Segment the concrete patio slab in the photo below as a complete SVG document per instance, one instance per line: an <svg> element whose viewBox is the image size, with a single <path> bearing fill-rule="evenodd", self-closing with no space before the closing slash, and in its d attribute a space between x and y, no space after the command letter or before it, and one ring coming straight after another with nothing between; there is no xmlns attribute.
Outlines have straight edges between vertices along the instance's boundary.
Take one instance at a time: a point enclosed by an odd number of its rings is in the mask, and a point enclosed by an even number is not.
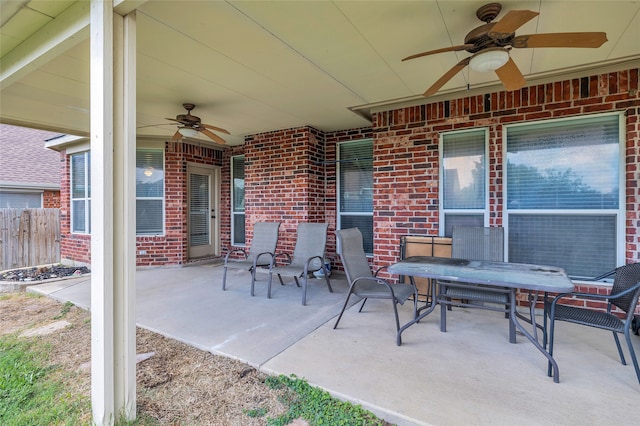
<svg viewBox="0 0 640 426"><path fill-rule="evenodd" d="M221 290L222 268L211 265L150 269L137 271L137 325L202 349L241 360L271 374L294 374L342 398L359 404L391 422L401 425L573 425L636 424L640 388L632 365L622 366L610 333L564 323L557 324L556 356L560 372L560 384L555 384L547 375L547 360L521 335L515 345L508 343L508 326L502 314L480 310L455 308L448 316L448 333L439 332L439 310L403 333L403 346L396 346L393 315L388 301L369 300L361 314L356 305L347 310L337 330L332 328L347 291L347 282L341 274L332 275L333 294L328 292L323 280L311 279L308 295L308 306L301 306L301 290L291 283L282 287L274 280L273 299L266 299L266 274L257 284L255 298L249 295L250 276L247 272L229 271L227 292ZM57 286L46 284L29 289L88 308L91 284L85 280L71 285ZM410 319L410 305L400 308L401 322ZM640 353L640 337L632 336L636 351Z"/></svg>

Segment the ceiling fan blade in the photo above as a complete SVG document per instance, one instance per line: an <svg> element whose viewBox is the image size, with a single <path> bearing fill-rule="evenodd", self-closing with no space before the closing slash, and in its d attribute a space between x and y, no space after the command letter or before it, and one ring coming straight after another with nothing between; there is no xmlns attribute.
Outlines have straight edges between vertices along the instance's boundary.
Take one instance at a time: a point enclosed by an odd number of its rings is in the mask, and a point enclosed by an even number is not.
<svg viewBox="0 0 640 426"><path fill-rule="evenodd" d="M540 14L537 12L526 10L512 10L507 13L500 21L496 22L489 32L488 34L490 38L497 39L502 39L508 37L523 25Z"/></svg>
<svg viewBox="0 0 640 426"><path fill-rule="evenodd" d="M224 144L227 142L226 141L217 135L212 132L208 130L203 128L203 129L198 130L216 142L220 144Z"/></svg>
<svg viewBox="0 0 640 426"><path fill-rule="evenodd" d="M164 118L167 120L173 121L178 123L182 123L182 122L176 119L172 118Z"/></svg>
<svg viewBox="0 0 640 426"><path fill-rule="evenodd" d="M607 41L606 33L602 32L577 32L573 33L552 33L524 35L518 36L513 39L512 44L513 48L532 48L555 47L595 48L599 47Z"/></svg>
<svg viewBox="0 0 640 426"><path fill-rule="evenodd" d="M524 77L512 58L509 58L508 62L503 66L495 71L498 76L502 82L507 91L512 91L520 89L526 85L526 81Z"/></svg>
<svg viewBox="0 0 640 426"><path fill-rule="evenodd" d="M423 95L426 97L430 96L434 94L452 78L459 72L467 66L470 61L471 57L464 59L457 64L446 73L429 88L425 92Z"/></svg>
<svg viewBox="0 0 640 426"><path fill-rule="evenodd" d="M140 129L141 128L155 127L160 126L175 125L171 123L159 123L157 124L153 124L137 126L136 128Z"/></svg>
<svg viewBox="0 0 640 426"><path fill-rule="evenodd" d="M201 123L201 126L208 129L214 130L230 135L230 132L225 129L211 125Z"/></svg>
<svg viewBox="0 0 640 426"><path fill-rule="evenodd" d="M182 138L182 136L179 131L176 131L176 132L173 136L171 140L174 142L177 142L181 140Z"/></svg>
<svg viewBox="0 0 640 426"><path fill-rule="evenodd" d="M402 61L410 60L413 59L434 54L445 52L454 51L466 50L475 46L472 44L463 44L465 45L460 45L437 49L416 54L403 58Z"/></svg>

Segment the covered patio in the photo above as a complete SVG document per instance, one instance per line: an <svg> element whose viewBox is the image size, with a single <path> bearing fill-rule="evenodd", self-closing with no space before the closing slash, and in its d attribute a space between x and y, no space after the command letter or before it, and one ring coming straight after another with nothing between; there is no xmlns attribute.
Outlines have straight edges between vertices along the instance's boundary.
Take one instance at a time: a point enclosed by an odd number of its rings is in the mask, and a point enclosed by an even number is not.
<svg viewBox="0 0 640 426"><path fill-rule="evenodd" d="M282 250L292 249L296 226L303 221L329 223L328 257L335 253L333 231L347 226L353 218L340 209L356 196L364 198L353 211L367 226L374 267L397 260L399 235L445 235L441 134L477 129L485 166L478 188L485 195L476 217L484 226L516 226L519 211L508 211L516 199L504 191L508 127L564 118L581 121L599 113L615 120L614 157L606 172L614 181L604 217L611 221L608 267L638 261L639 174L640 54L638 47L640 7L636 2L585 2L578 20L574 1L506 1L499 20L513 10L532 10L531 19L516 26L518 36L568 32L606 32L609 41L602 48L572 49L503 47L527 81L512 91L496 72L477 72L464 65L472 52L458 49L468 32L482 24L475 13L483 1L291 2L97 0L45 2L24 0L2 2L1 88L0 122L68 134L57 141L65 168L61 201L67 260L91 263L92 282L78 286L92 312L92 405L95 424L111 424L116 412L135 419L135 322L164 333L163 324L179 324L186 311L203 314L175 332L175 337L207 349L216 348L238 358L263 353L251 362L267 370L297 373L328 389L424 422L443 423L460 414L461 400L485 424L503 405L515 408L522 422L552 413L586 415L617 394L638 396L630 373L627 387L606 389L598 380L598 395L576 408L578 391L563 392L564 381L601 368L599 362L583 370L562 358L561 329L557 333L562 384L554 386L538 353L523 345L506 345L503 350L524 352L509 363L487 348L488 357L467 357L468 347L502 348L503 335L466 336L456 344L446 341L475 329L483 314L451 316L450 334L421 332L435 325L428 321L407 331L404 346L396 348L385 318L347 314L339 331L330 330L331 310L312 311L316 299L311 293L307 310L293 302L287 314L298 312L307 328L277 333L290 318L268 310L253 323L256 306L273 306L284 288L272 300L249 298L241 284L222 294L211 272L187 280L184 276L205 267L176 268L172 283L167 272L136 271L136 265L179 265L201 256L220 256L227 247L249 245L256 221L284 221ZM365 141L366 178L351 191L338 186L342 143L355 150ZM200 200L191 176L207 180L203 223L208 226L206 253L191 250L191 202ZM203 123L229 130L224 146L202 132L182 138L180 115L192 102ZM376 364L376 383L384 383L383 396L367 395L372 389L367 361ZM140 176L160 176L154 197L143 193ZM451 77L435 95L425 98L421 93L442 76ZM235 200L235 159L239 160L244 198ZM442 54L406 63L401 59L421 51L442 50ZM234 354L243 334L264 342ZM235 312L225 312L223 301L242 288ZM150 169L136 162L142 150L158 156ZM564 401L560 392L573 400L554 411L541 403ZM141 207L155 205L153 229L145 228L152 216ZM207 325L198 341L191 323ZM616 370L615 353L602 365ZM449 384L431 394L430 382ZM608 336L598 336L597 346L608 347ZM507 390L506 395L486 391L497 379L496 392ZM589 206L581 207L580 217L592 216ZM361 354L359 359L335 359L339 351L346 357ZM343 383L328 382L348 377L342 367L354 375ZM592 228L573 234L593 236ZM62 296L76 286L54 292ZM149 279L137 279L135 274L149 274ZM402 358L413 349L416 358ZM571 247L587 247L574 240Z"/></svg>
<svg viewBox="0 0 640 426"><path fill-rule="evenodd" d="M266 299L265 274L258 283L255 298L249 295L250 275L245 272L230 272L228 291L221 291L222 268L212 263L181 268L156 268L139 270L136 275L137 325L213 353L238 359L271 374L295 374L345 400L360 404L388 421L402 425L514 424L530 425L634 424L637 420L638 385L632 365L621 365L610 333L562 323L557 328L556 355L560 371L560 384L555 384L546 374L546 359L520 335L516 344L509 344L507 322L500 313L456 308L449 316L448 333L439 332L438 311L405 332L402 346L396 346L391 307L384 301L370 300L362 313L356 312L360 304L350 307L337 330L332 328L348 288L342 274L332 274L333 295L328 292L323 280L311 280L307 307L300 304L300 290L291 281L285 286L275 285L272 299ZM34 286L28 289L87 308L90 304L90 278ZM401 306L401 320L410 319L410 305ZM636 349L640 351L640 337L632 336Z"/></svg>

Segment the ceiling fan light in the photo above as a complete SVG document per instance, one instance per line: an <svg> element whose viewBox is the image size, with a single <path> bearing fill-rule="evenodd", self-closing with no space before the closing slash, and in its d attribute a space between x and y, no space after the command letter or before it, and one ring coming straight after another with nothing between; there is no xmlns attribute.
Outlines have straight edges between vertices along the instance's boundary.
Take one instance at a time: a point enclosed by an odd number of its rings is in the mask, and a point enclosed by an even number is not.
<svg viewBox="0 0 640 426"><path fill-rule="evenodd" d="M474 71L481 72L495 71L505 65L509 59L509 53L505 50L500 49L498 50L488 50L475 55L470 61L469 65Z"/></svg>
<svg viewBox="0 0 640 426"><path fill-rule="evenodd" d="M182 135L186 137L195 137L197 136L199 132L195 129L187 127L180 127L178 130L178 132Z"/></svg>

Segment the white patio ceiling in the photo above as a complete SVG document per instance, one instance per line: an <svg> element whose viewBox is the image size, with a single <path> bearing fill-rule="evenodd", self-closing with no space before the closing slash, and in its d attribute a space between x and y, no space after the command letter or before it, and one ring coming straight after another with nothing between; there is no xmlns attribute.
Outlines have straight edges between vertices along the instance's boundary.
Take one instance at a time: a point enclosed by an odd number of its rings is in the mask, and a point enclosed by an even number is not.
<svg viewBox="0 0 640 426"><path fill-rule="evenodd" d="M308 124L325 131L367 126L366 113L389 103L424 102L421 93L456 63L470 54L465 51L443 53L402 63L402 58L414 53L463 43L466 33L482 24L474 14L484 1L116 1L121 14L137 7L138 67L137 90L137 114L138 134L172 136L176 126L139 127L168 122L164 118L183 113L182 102L196 103L194 113L205 122L230 130L229 144L241 144L245 135ZM0 121L81 135L89 132L89 3L68 1L3 0L0 4L1 29L0 52L1 64ZM498 20L509 10L526 9L541 13L518 30L517 35L556 32L606 31L609 42L597 49L515 49L510 53L530 84L561 75L590 75L594 69L613 69L640 65L640 1L504 1ZM478 93L501 89L494 73L481 74L466 69L449 82L434 99L448 98L467 92L467 84Z"/></svg>

